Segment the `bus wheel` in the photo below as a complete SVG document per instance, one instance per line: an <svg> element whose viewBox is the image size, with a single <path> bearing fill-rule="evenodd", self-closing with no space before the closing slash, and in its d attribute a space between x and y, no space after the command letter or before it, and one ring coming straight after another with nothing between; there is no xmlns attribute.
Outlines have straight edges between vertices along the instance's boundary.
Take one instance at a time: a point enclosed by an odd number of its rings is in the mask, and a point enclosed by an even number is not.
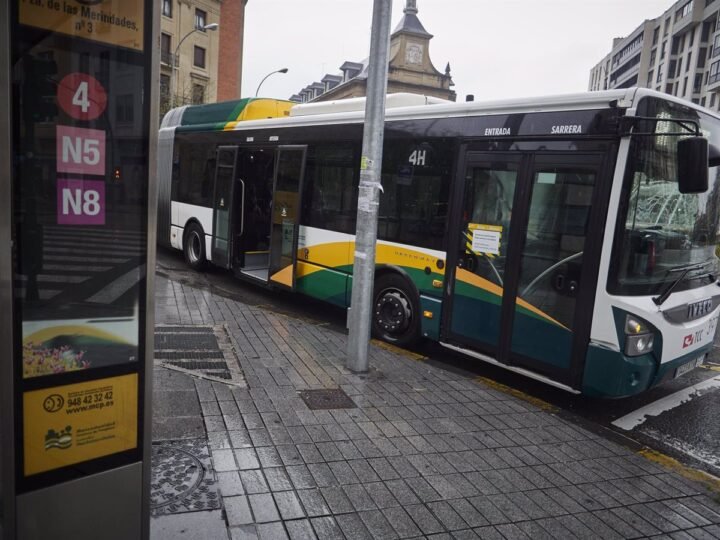
<svg viewBox="0 0 720 540"><path fill-rule="evenodd" d="M396 274L385 274L376 279L372 318L372 326L373 334L380 339L401 346L408 346L417 340L420 332L419 325L419 311L418 302L405 279Z"/></svg>
<svg viewBox="0 0 720 540"><path fill-rule="evenodd" d="M188 265L193 269L197 271L202 270L206 262L204 232L198 224L194 223L189 226L185 235L183 250L185 259Z"/></svg>

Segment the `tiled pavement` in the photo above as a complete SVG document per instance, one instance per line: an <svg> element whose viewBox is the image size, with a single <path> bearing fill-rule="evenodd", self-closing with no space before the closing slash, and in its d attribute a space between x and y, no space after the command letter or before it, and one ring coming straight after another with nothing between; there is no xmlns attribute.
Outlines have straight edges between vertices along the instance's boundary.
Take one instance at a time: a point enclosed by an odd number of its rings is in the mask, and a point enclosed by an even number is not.
<svg viewBox="0 0 720 540"><path fill-rule="evenodd" d="M720 496L558 416L466 378L372 346L370 375L354 375L343 368L346 336L326 328L253 307L157 277L157 324L225 324L233 338L249 388L241 388L193 379L219 483L231 539L331 538L463 538L518 539L567 538L720 538ZM311 412L297 394L297 390L341 386L359 408ZM186 529L192 526L192 513L180 516ZM162 380L165 370L159 367L157 380ZM206 528L199 538L209 538Z"/></svg>

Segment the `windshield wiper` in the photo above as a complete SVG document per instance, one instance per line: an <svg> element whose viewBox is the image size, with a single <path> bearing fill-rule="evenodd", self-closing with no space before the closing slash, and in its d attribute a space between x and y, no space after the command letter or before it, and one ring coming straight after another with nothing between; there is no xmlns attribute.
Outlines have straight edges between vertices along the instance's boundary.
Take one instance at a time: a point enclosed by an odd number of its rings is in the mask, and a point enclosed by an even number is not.
<svg viewBox="0 0 720 540"><path fill-rule="evenodd" d="M686 277L689 272L703 269L713 262L709 260L704 262L674 267L668 270L666 274L668 274L680 272L680 276L672 282L669 282L664 291L658 296L652 299L654 303L658 306L663 304L671 294L675 287Z"/></svg>

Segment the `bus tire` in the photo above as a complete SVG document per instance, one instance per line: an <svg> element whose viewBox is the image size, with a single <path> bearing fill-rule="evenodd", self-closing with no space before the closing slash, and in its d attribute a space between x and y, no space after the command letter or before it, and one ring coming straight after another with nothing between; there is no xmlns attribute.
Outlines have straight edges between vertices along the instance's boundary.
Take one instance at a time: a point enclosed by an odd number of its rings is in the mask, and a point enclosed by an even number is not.
<svg viewBox="0 0 720 540"><path fill-rule="evenodd" d="M376 280L373 297L372 316L372 331L374 336L385 341L402 347L410 345L418 340L420 333L420 318L419 301L410 284L401 276L395 273L381 274Z"/></svg>
<svg viewBox="0 0 720 540"><path fill-rule="evenodd" d="M183 250L185 261L193 270L200 271L205 267L207 261L205 251L205 236L202 227L196 223L192 223L187 228L184 237L183 246Z"/></svg>

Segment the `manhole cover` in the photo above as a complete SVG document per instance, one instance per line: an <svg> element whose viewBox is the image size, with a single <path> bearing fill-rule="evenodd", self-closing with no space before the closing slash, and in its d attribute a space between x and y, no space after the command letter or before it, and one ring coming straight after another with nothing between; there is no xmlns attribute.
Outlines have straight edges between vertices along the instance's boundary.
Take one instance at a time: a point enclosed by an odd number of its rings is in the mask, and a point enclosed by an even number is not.
<svg viewBox="0 0 720 540"><path fill-rule="evenodd" d="M155 326L155 361L164 367L181 371L204 378L238 386L246 386L244 378L227 329L223 325L207 326L194 326L171 325L167 326Z"/></svg>
<svg viewBox="0 0 720 540"><path fill-rule="evenodd" d="M337 389L303 390L299 392L301 398L310 410L318 410L341 409L356 408L357 406L343 390Z"/></svg>
<svg viewBox="0 0 720 540"><path fill-rule="evenodd" d="M188 440L184 441L172 441L152 444L151 510L153 515L168 514L217 509L221 508L220 499L214 473L211 468L208 448L204 440Z"/></svg>

